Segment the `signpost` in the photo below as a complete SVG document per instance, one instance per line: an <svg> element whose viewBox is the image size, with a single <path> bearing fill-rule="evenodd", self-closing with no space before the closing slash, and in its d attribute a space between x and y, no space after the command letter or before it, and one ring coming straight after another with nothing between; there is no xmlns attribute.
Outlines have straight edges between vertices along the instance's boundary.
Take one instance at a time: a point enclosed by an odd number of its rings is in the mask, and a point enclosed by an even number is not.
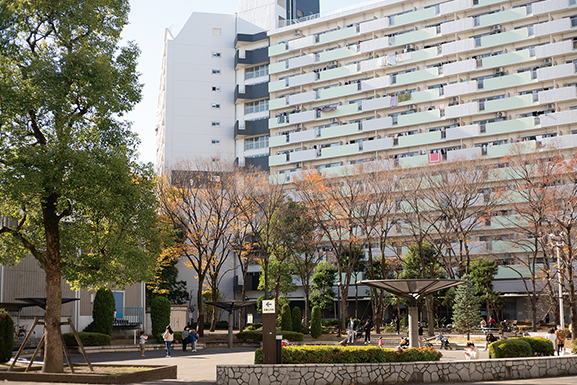
<svg viewBox="0 0 577 385"><path fill-rule="evenodd" d="M262 304L263 334L263 364L277 364L276 339L276 303L274 299L269 300L263 300Z"/></svg>

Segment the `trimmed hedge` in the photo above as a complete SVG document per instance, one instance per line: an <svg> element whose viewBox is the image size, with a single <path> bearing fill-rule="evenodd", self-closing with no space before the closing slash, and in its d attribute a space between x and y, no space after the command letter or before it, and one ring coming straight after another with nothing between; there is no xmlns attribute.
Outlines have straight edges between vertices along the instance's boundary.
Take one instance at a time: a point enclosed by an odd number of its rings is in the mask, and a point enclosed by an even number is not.
<svg viewBox="0 0 577 385"><path fill-rule="evenodd" d="M320 337L322 333L321 322L321 311L320 307L316 306L315 305L312 309L312 313L311 317L310 328L311 337L315 338L315 339Z"/></svg>
<svg viewBox="0 0 577 385"><path fill-rule="evenodd" d="M296 332L302 332L303 327L302 324L302 313L300 308L295 306L292 310L292 330Z"/></svg>
<svg viewBox="0 0 577 385"><path fill-rule="evenodd" d="M516 338L504 339L494 342L489 345L489 358L513 358L522 357L545 356L552 356L554 351L552 342L548 339L537 337L518 337Z"/></svg>
<svg viewBox="0 0 577 385"><path fill-rule="evenodd" d="M326 327L331 326L338 326L339 324L339 320L337 319L323 319L325 320L321 320L321 325Z"/></svg>
<svg viewBox="0 0 577 385"><path fill-rule="evenodd" d="M0 363L9 361L12 356L14 345L14 324L13 320L7 311L0 309Z"/></svg>
<svg viewBox="0 0 577 385"><path fill-rule="evenodd" d="M262 341L263 330L248 330L241 332L237 333L236 336L239 341ZM282 336L287 339L291 341L303 341L303 333L301 333L290 331L282 330L277 332L277 334Z"/></svg>
<svg viewBox="0 0 577 385"><path fill-rule="evenodd" d="M79 332L78 334L83 345L86 346L96 346L111 345L111 336L105 334L93 332ZM66 346L78 346L77 342L73 334L74 333L64 333L63 335Z"/></svg>
<svg viewBox="0 0 577 385"><path fill-rule="evenodd" d="M291 346L282 348L281 359L282 364L328 364L351 363L381 363L404 362L433 361L439 361L443 354L430 347L413 348L401 350L385 349L372 346L366 347L346 346ZM255 364L262 364L263 355L261 347L255 351Z"/></svg>

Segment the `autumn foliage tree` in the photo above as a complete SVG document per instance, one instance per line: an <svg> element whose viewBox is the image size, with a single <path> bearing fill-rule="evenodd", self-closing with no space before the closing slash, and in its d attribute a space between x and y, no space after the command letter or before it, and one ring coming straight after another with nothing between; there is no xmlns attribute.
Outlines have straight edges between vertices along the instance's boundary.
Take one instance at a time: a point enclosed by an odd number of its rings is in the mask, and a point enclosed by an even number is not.
<svg viewBox="0 0 577 385"><path fill-rule="evenodd" d="M139 140L122 117L142 98L136 68L139 49L132 43L119 47L122 29L128 22L129 2L125 0L48 1L0 0L0 158L0 216L10 219L0 229L0 263L13 264L31 254L46 274L45 346L43 372L63 372L62 339L60 335L62 277L74 287L122 286L150 279L155 267L158 248L157 205L152 178L152 167L138 164L136 148Z"/></svg>

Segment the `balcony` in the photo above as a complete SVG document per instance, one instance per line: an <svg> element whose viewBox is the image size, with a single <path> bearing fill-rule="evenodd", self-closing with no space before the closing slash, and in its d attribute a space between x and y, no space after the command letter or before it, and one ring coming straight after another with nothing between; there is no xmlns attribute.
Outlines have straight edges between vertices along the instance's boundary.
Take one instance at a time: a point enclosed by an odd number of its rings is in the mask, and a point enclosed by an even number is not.
<svg viewBox="0 0 577 385"><path fill-rule="evenodd" d="M566 77L573 76L575 73L575 68L573 63L568 63L549 67L541 68L537 69L537 80L540 81L548 80Z"/></svg>
<svg viewBox="0 0 577 385"><path fill-rule="evenodd" d="M305 55L294 58L289 59L288 62L288 67L289 69L293 69L304 66L310 65L314 63L314 55L312 54L308 54L310 55Z"/></svg>
<svg viewBox="0 0 577 385"><path fill-rule="evenodd" d="M333 50L322 52L318 54L318 60L316 60L317 63L338 60L358 54L357 53L356 49L342 48Z"/></svg>
<svg viewBox="0 0 577 385"><path fill-rule="evenodd" d="M472 103L450 106L445 109L445 116L447 119L456 118L464 116L470 116L478 114L479 110L478 102L472 102Z"/></svg>
<svg viewBox="0 0 577 385"><path fill-rule="evenodd" d="M378 19L361 23L360 26L360 32L361 34L368 33L385 29L389 26L388 18L387 17L383 17Z"/></svg>
<svg viewBox="0 0 577 385"><path fill-rule="evenodd" d="M313 83L315 80L315 73L311 72L307 73L293 76L289 78L288 77L288 81L289 87L293 87Z"/></svg>
<svg viewBox="0 0 577 385"><path fill-rule="evenodd" d="M362 42L361 41L360 48L361 53L365 53L369 52L386 48L389 46L389 40L387 36L384 37L375 39Z"/></svg>
<svg viewBox="0 0 577 385"><path fill-rule="evenodd" d="M455 150L447 152L447 161L453 162L451 161L470 160L479 159L481 156L481 147L473 147L471 148Z"/></svg>
<svg viewBox="0 0 577 385"><path fill-rule="evenodd" d="M505 144L494 146L489 146L487 149L487 156L491 158L501 158L508 155L513 155L534 152L536 148L536 141L528 141L530 142L515 143Z"/></svg>
<svg viewBox="0 0 577 385"><path fill-rule="evenodd" d="M478 124L463 126L454 128L446 129L446 139L447 141L451 140L455 140L468 138L475 137L479 136L479 127Z"/></svg>
<svg viewBox="0 0 577 385"><path fill-rule="evenodd" d="M577 98L577 91L576 93L577 88L574 86L565 87L544 91L538 92L538 100L539 104L546 104L553 103L561 101L572 100Z"/></svg>
<svg viewBox="0 0 577 385"><path fill-rule="evenodd" d="M404 147L417 146L425 144L433 144L441 141L441 131L434 131L432 132L428 132L419 134L409 135L402 136L398 137L398 147Z"/></svg>
<svg viewBox="0 0 577 385"><path fill-rule="evenodd" d="M441 34L446 35L456 33L467 30L474 29L474 19L469 17L470 18L465 18L441 24Z"/></svg>
<svg viewBox="0 0 577 385"><path fill-rule="evenodd" d="M269 96L268 85L269 83L265 82L265 83L256 84L252 85L245 85L245 91L241 94L238 83L235 89L235 104L238 100L245 101L265 98Z"/></svg>
<svg viewBox="0 0 577 385"><path fill-rule="evenodd" d="M439 68L434 67L408 73L400 74L396 76L396 85L400 85L421 82L437 78L439 74Z"/></svg>
<svg viewBox="0 0 577 385"><path fill-rule="evenodd" d="M478 27L485 27L503 23L507 23L527 16L525 7L519 7L500 12L479 16L479 23Z"/></svg>
<svg viewBox="0 0 577 385"><path fill-rule="evenodd" d="M408 157L404 157L399 159L399 165L402 167L418 167L423 166L428 164L428 155L426 154L424 155L420 155Z"/></svg>
<svg viewBox="0 0 577 385"><path fill-rule="evenodd" d="M365 92L363 91L379 90L383 88L391 86L390 85L390 76L383 76L381 77L375 78L362 81L361 84L361 91Z"/></svg>
<svg viewBox="0 0 577 385"><path fill-rule="evenodd" d="M442 44L442 55L448 55L473 50L475 47L475 40L471 38L465 39L453 42Z"/></svg>
<svg viewBox="0 0 577 385"><path fill-rule="evenodd" d="M568 0L545 0L547 1L542 1L534 3L532 8L534 16L535 15L552 12L558 10L565 9L568 5Z"/></svg>
<svg viewBox="0 0 577 385"><path fill-rule="evenodd" d="M523 50L494 56L485 58L482 59L482 69L506 66L508 65L521 63L525 61L533 60L530 55L530 50ZM498 36L503 34L499 34Z"/></svg>
<svg viewBox="0 0 577 385"><path fill-rule="evenodd" d="M463 82L452 84L446 85L444 88L444 95L448 97L452 97L462 95L473 93L477 92L478 88L476 79L471 81Z"/></svg>
<svg viewBox="0 0 577 385"><path fill-rule="evenodd" d="M268 47L263 47L255 50L245 51L245 57L243 58L240 57L240 51L236 50L235 61L235 68L238 68L239 65L254 65L262 63L269 63Z"/></svg>
<svg viewBox="0 0 577 385"><path fill-rule="evenodd" d="M390 107L391 98L392 97L388 96L386 97L376 98L368 100L363 100L361 104L362 108L362 111L371 111Z"/></svg>
<svg viewBox="0 0 577 385"><path fill-rule="evenodd" d="M315 100L315 95L316 95L315 91L308 91L310 92L305 92L297 94L291 95L288 97L289 101L288 105L293 105L306 103L311 102Z"/></svg>
<svg viewBox="0 0 577 385"><path fill-rule="evenodd" d="M323 148L321 152L321 158L330 158L335 157L348 156L353 155L359 153L359 143L354 143L345 145L330 147Z"/></svg>
<svg viewBox="0 0 577 385"><path fill-rule="evenodd" d="M547 44L542 46L535 47L535 57L539 59L552 57L553 56L567 54L573 52L573 41L569 40L565 40L559 42Z"/></svg>
<svg viewBox="0 0 577 385"><path fill-rule="evenodd" d="M384 138L376 139L371 141L367 141L363 142L363 151L366 152L377 151L389 149L393 147L393 139L390 137L386 137Z"/></svg>
<svg viewBox="0 0 577 385"><path fill-rule="evenodd" d="M244 128L241 128L239 121L236 121L234 129L235 139L240 137L251 136L256 136L270 133L269 132L268 123L268 119L264 118L266 119L262 119L251 121L244 121Z"/></svg>
<svg viewBox="0 0 577 385"><path fill-rule="evenodd" d="M288 52L288 47L286 43L282 42L278 44L273 46L268 47L268 54L270 57L282 54Z"/></svg>
<svg viewBox="0 0 577 385"><path fill-rule="evenodd" d="M293 163L299 162L308 161L315 159L317 156L317 150L315 149L311 149L309 150L305 150L301 151L293 152L290 153L290 162Z"/></svg>
<svg viewBox="0 0 577 385"><path fill-rule="evenodd" d="M499 112L508 110L521 109L519 108L529 107L533 105L533 97L530 93L525 95L515 96L511 97L488 101L484 102L485 106L484 112Z"/></svg>
<svg viewBox="0 0 577 385"><path fill-rule="evenodd" d="M489 135L500 134L511 132L522 132L526 130L534 128L534 120L531 116L526 118L521 118L512 120L508 120L497 122L487 123L485 127L485 134Z"/></svg>
<svg viewBox="0 0 577 385"><path fill-rule="evenodd" d="M353 75L357 73L357 65L348 65L350 66L345 66L337 68L326 70L319 72L319 80L322 81L337 79L348 76Z"/></svg>
<svg viewBox="0 0 577 385"><path fill-rule="evenodd" d="M315 43L315 36L308 36L288 41L288 46L289 50L295 50L303 48L314 45Z"/></svg>
<svg viewBox="0 0 577 385"><path fill-rule="evenodd" d="M269 156L269 166L276 166L288 164L289 160L289 154L281 154L277 155L273 155Z"/></svg>
<svg viewBox="0 0 577 385"><path fill-rule="evenodd" d="M545 115L540 117L540 123L541 127L545 127L562 125L567 124L577 123L577 110L565 110L567 111L558 112Z"/></svg>
<svg viewBox="0 0 577 385"><path fill-rule="evenodd" d="M360 111L359 105L355 104L351 104L342 106L338 106L335 110L331 111L321 111L321 119L327 119L350 115L354 114L358 114Z"/></svg>
<svg viewBox="0 0 577 385"><path fill-rule="evenodd" d="M238 33L235 38L235 42L234 43L236 48L238 43L250 43L268 39L268 37L266 31L265 31L254 34L250 34Z"/></svg>
<svg viewBox="0 0 577 385"><path fill-rule="evenodd" d="M465 60L452 63L446 64L442 66L442 73L445 75L452 75L467 72L475 71L477 68L477 64L475 59L468 59L470 60Z"/></svg>
<svg viewBox="0 0 577 385"><path fill-rule="evenodd" d="M364 120L361 124L362 130L363 132L374 131L382 129L390 128L392 125L392 118L390 117L385 117L383 118L373 119L365 121Z"/></svg>
<svg viewBox="0 0 577 385"><path fill-rule="evenodd" d="M356 27L352 26L352 27L345 28L338 30L325 33L319 35L319 44L327 43L340 40L343 40L357 35L357 31Z"/></svg>
<svg viewBox="0 0 577 385"><path fill-rule="evenodd" d="M426 28L419 30L410 32L400 35L395 36L395 42L389 41L389 45L393 46L394 45L405 45L425 41L437 35L436 27L429 27L431 28ZM431 8L428 8L427 11L431 10Z"/></svg>
<svg viewBox="0 0 577 385"><path fill-rule="evenodd" d="M502 76L484 80L483 85L483 90L494 90L499 89L519 86L531 83L532 81L532 76L531 72L527 71L525 72Z"/></svg>
<svg viewBox="0 0 577 385"><path fill-rule="evenodd" d="M424 8L411 12L406 13L401 15L395 16L394 21L394 26L398 26L408 24L412 24L434 18L438 13L436 7L432 7L428 8Z"/></svg>
<svg viewBox="0 0 577 385"><path fill-rule="evenodd" d="M319 99L324 99L339 98L345 96L352 95L360 92L359 89L359 85L355 83L356 84L351 84L338 87L334 87L322 90L319 93Z"/></svg>
<svg viewBox="0 0 577 385"><path fill-rule="evenodd" d="M520 29L504 32L482 37L481 40L481 47L486 48L497 47L511 43L518 42L525 39L529 37L527 28Z"/></svg>
<svg viewBox="0 0 577 385"><path fill-rule="evenodd" d="M263 171L267 171L270 169L269 164L269 157L267 156L263 156L259 157L251 157L245 158L245 166L249 167L250 166Z"/></svg>
<svg viewBox="0 0 577 385"><path fill-rule="evenodd" d="M439 9L440 7L440 14L442 15L451 14L467 9L471 8L473 4L472 0L455 0L449 2L441 3Z"/></svg>
<svg viewBox="0 0 577 385"><path fill-rule="evenodd" d="M329 138L336 138L349 135L359 133L359 127L358 123L353 123L351 124L341 125L323 128L320 133L320 138L324 139Z"/></svg>
<svg viewBox="0 0 577 385"><path fill-rule="evenodd" d="M292 144L296 143L312 141L316 139L316 134L314 130L305 130L307 131L303 131L293 132L289 134L289 142Z"/></svg>
<svg viewBox="0 0 577 385"><path fill-rule="evenodd" d="M534 30L535 36L548 36L552 34L568 31L571 29L571 22L570 18L563 18L556 20L552 21L535 25Z"/></svg>
<svg viewBox="0 0 577 385"><path fill-rule="evenodd" d="M113 326L123 327L124 326L134 326L143 324L144 316L144 308L140 307L119 307L115 307L116 316L113 322Z"/></svg>

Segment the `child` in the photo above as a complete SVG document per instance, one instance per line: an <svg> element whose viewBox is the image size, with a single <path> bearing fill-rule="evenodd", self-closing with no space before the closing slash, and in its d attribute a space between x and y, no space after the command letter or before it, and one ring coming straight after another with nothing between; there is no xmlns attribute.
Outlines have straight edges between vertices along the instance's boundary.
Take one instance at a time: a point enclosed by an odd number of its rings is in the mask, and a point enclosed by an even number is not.
<svg viewBox="0 0 577 385"><path fill-rule="evenodd" d="M382 337L383 336L379 337L378 345L381 349L383 346L383 341Z"/></svg>
<svg viewBox="0 0 577 385"><path fill-rule="evenodd" d="M140 333L140 348L141 356L144 357L145 357L145 344L148 338L148 337L142 330Z"/></svg>
<svg viewBox="0 0 577 385"><path fill-rule="evenodd" d="M191 344L191 348L192 352L196 352L197 342L198 338L198 334L194 328L192 328L189 332L189 340Z"/></svg>

